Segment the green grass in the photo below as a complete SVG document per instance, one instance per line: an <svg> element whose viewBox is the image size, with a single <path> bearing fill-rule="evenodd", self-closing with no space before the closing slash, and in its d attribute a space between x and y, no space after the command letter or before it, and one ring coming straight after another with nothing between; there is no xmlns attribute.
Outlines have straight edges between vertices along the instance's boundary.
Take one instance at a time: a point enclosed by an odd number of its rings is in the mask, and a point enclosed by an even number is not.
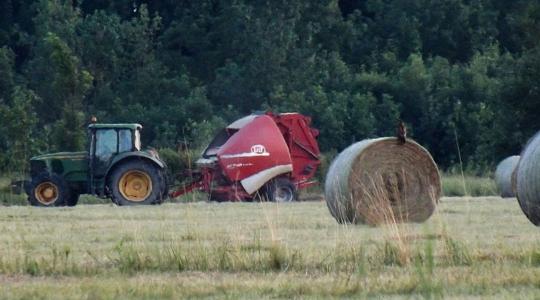
<svg viewBox="0 0 540 300"><path fill-rule="evenodd" d="M444 198L432 218L423 224L388 225L379 227L339 225L331 218L325 203L320 201L285 204L263 203L210 203L200 202L144 207L117 207L110 204L98 205L82 205L71 208L37 208L26 206L0 207L0 298L11 299L39 298L44 299L73 298L96 299L175 299L183 297L238 298L294 298L363 297L432 298L444 297L529 298L536 296L540 285L540 269L539 232L523 215L516 202L489 196L485 198Z"/></svg>
<svg viewBox="0 0 540 300"><path fill-rule="evenodd" d="M498 194L495 182L493 179L486 177L479 177L467 175L463 177L459 175L445 175L442 177L443 189L443 194L446 196L476 196L474 197L483 196L494 196Z"/></svg>

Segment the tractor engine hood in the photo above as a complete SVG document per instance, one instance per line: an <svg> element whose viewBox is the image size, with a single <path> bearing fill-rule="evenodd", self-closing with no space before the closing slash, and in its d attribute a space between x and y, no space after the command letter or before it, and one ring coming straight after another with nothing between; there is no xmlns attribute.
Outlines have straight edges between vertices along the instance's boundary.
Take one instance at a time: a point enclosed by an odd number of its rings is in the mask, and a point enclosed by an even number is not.
<svg viewBox="0 0 540 300"><path fill-rule="evenodd" d="M245 120L241 119L243 123L239 130L228 139L227 142L220 147L217 153L218 162L225 175L232 181L239 181L248 194L252 194L261 188L266 182L275 177L292 171L292 161L288 147L281 132L272 118L266 115L257 115Z"/></svg>
<svg viewBox="0 0 540 300"><path fill-rule="evenodd" d="M88 165L87 161L88 157L87 152L59 152L57 153L53 153L45 154L33 157L30 160L30 173L32 177L34 177L45 171L57 173L65 177L77 174L86 177Z"/></svg>
<svg viewBox="0 0 540 300"><path fill-rule="evenodd" d="M83 152L62 152L45 154L36 156L31 158L31 160L50 160L54 159L63 160L77 160L86 159L87 157L87 152L81 151Z"/></svg>

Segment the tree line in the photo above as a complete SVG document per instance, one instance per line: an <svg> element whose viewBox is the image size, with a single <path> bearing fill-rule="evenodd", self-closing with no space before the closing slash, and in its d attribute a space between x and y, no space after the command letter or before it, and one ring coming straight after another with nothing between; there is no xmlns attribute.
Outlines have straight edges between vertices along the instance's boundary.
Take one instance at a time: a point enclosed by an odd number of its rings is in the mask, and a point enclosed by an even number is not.
<svg viewBox="0 0 540 300"><path fill-rule="evenodd" d="M399 118L409 126L409 135L428 148L442 168L450 169L462 160L470 170L482 173L504 157L516 153L539 128L540 94L540 2L531 0L298 0L205 0L193 1L159 0L150 1L134 0L3 0L0 4L0 170L19 170L31 155L54 151L72 151L85 149L87 120L94 114L100 122L138 122L144 125L143 143L158 148L174 148L179 141L188 141L195 147L203 146L218 128L252 111L270 110L277 112L297 111L312 116L314 124L321 132L319 142L323 151L339 151L353 142L371 137L393 135Z"/></svg>

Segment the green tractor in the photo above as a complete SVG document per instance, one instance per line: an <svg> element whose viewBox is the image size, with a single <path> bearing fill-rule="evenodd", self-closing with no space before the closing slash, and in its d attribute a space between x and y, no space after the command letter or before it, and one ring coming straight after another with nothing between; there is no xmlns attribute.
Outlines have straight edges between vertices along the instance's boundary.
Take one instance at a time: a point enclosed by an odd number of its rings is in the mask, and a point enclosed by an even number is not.
<svg viewBox="0 0 540 300"><path fill-rule="evenodd" d="M36 206L72 206L76 205L81 194L91 194L104 198L109 197L116 205L160 204L167 196L167 183L165 169L165 164L154 150L141 150L140 133L142 126L138 124L94 124L88 125L88 152L65 152L41 155L31 158L30 163L31 181L26 184L25 188L30 204Z"/></svg>

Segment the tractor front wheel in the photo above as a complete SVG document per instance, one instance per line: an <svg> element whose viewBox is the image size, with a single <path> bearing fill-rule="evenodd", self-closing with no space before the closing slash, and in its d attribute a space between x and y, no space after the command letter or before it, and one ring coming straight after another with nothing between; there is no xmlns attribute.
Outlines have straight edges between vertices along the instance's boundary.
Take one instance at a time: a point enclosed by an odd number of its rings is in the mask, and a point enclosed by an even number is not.
<svg viewBox="0 0 540 300"><path fill-rule="evenodd" d="M112 201L118 205L140 205L161 204L165 197L164 192L166 189L166 181L161 168L147 161L141 160L132 160L123 163L114 169L109 177L108 184Z"/></svg>
<svg viewBox="0 0 540 300"><path fill-rule="evenodd" d="M78 192L74 191L72 191L72 192L66 203L68 207L69 206L76 206L79 200L80 194Z"/></svg>
<svg viewBox="0 0 540 300"><path fill-rule="evenodd" d="M32 206L37 206L48 207L69 205L67 204L71 196L69 187L64 179L60 176L56 174L50 174L45 172L33 179L28 189L28 200Z"/></svg>

